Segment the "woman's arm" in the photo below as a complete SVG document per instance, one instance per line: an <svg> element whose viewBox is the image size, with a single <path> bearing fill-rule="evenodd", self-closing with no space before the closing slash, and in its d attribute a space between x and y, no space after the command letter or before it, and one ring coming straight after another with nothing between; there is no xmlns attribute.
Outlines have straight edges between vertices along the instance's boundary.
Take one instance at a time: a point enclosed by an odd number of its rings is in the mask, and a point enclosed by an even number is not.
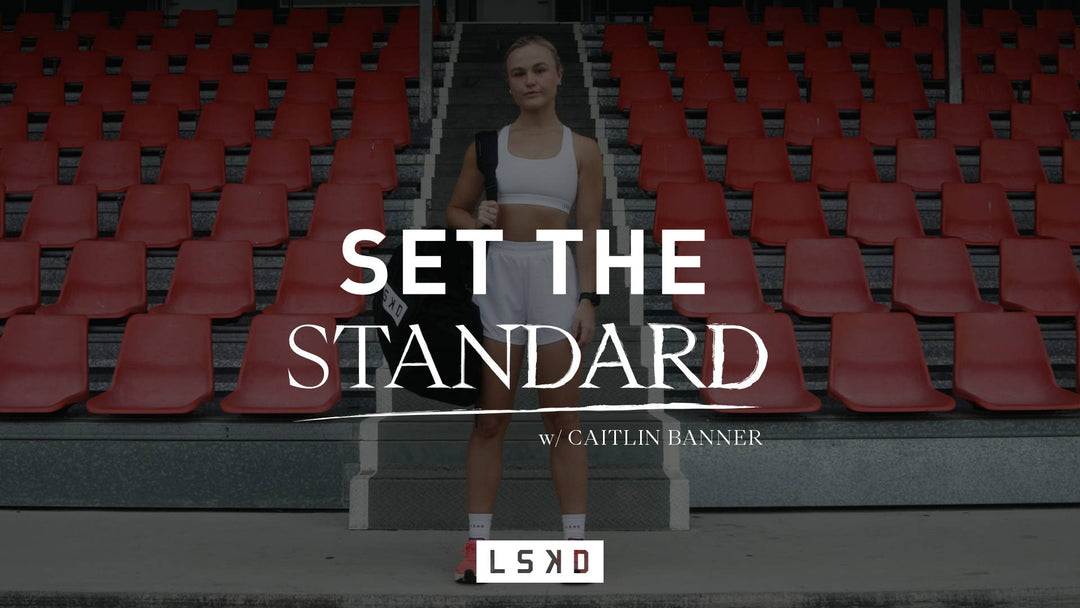
<svg viewBox="0 0 1080 608"><path fill-rule="evenodd" d="M465 153L460 173L446 210L445 219L447 227L458 229L471 229L478 228L482 225L494 226L497 208L494 202L483 201L478 217L472 216L483 191L483 175L477 167L475 148L475 143L470 143Z"/></svg>
<svg viewBox="0 0 1080 608"><path fill-rule="evenodd" d="M578 161L578 184L576 204L576 228L583 230L583 240L576 245L576 259L578 272L580 292L594 292L596 288L596 235L599 228L604 194L604 184L602 158L597 142L590 138L575 134L575 151ZM592 303L586 299L579 303L572 332L578 339L579 344L583 346L592 340L595 329L595 315Z"/></svg>

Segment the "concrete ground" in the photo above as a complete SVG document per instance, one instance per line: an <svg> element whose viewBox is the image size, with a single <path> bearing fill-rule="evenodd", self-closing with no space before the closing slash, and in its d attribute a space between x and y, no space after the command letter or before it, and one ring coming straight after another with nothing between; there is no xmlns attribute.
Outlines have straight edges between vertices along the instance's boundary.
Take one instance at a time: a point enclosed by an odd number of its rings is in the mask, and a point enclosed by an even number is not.
<svg viewBox="0 0 1080 608"><path fill-rule="evenodd" d="M605 541L606 583L589 585L459 585L451 580L465 533L452 531L348 531L346 513L187 512L24 510L0 510L0 606L505 606L509 605L670 606L1080 606L1080 507L904 510L744 511L693 513L689 532L597 532L588 538ZM495 539L552 538L552 533L497 531Z"/></svg>

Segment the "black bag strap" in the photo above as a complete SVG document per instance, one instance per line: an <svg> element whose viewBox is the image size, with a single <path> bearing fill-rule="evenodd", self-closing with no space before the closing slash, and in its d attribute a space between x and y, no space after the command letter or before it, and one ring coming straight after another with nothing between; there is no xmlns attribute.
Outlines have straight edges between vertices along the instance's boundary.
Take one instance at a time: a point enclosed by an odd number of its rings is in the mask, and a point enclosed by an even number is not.
<svg viewBox="0 0 1080 608"><path fill-rule="evenodd" d="M496 200L498 191L496 175L496 171L498 164L498 132L493 130L478 132L475 136L475 145L477 164L478 168L484 177L485 200Z"/></svg>

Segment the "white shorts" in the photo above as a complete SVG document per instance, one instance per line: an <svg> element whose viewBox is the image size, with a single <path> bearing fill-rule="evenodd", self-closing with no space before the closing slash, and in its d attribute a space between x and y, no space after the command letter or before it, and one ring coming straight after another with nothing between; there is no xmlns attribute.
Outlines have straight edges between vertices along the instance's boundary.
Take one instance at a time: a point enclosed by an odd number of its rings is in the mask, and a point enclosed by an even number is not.
<svg viewBox="0 0 1080 608"><path fill-rule="evenodd" d="M566 294L554 294L552 282L553 262L552 243L545 241L498 241L487 244L487 262L486 294L474 294L473 301L478 305L481 315L484 336L502 342L506 341L507 333L498 324L547 325L558 327L569 332L578 306L578 280L575 262L568 246L566 253ZM564 338L559 332L541 327L537 332L537 344L548 344ZM510 332L510 344L526 344L528 334L525 328L518 328Z"/></svg>

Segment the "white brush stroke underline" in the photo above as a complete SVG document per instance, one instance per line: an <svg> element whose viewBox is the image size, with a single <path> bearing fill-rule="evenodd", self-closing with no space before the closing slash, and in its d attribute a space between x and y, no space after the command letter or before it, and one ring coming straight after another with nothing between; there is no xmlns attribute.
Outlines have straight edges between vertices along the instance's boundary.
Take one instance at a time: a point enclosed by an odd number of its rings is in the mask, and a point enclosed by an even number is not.
<svg viewBox="0 0 1080 608"><path fill-rule="evenodd" d="M604 411L689 410L734 410L761 407L757 405L716 405L684 402L675 402L662 404L622 404L555 407L547 407L532 409L466 409L393 412L374 413L300 419L295 422L308 422L354 418L436 416L453 416L487 414L515 414L528 413Z"/></svg>

